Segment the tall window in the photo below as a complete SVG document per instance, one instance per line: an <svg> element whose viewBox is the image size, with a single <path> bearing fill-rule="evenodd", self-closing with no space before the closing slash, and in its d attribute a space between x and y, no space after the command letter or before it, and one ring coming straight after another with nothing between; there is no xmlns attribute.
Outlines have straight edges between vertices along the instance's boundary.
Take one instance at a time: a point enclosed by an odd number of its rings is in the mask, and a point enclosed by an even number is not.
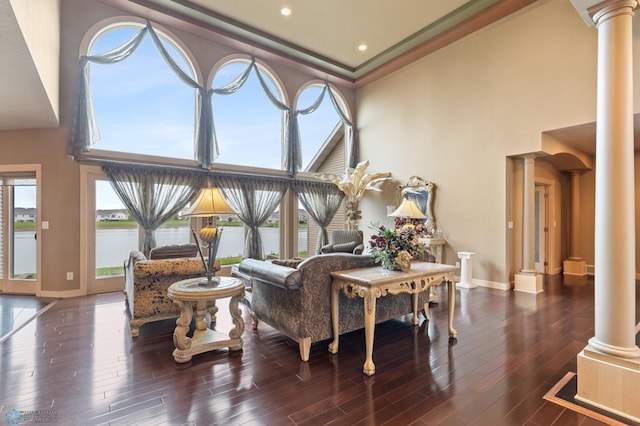
<svg viewBox="0 0 640 426"><path fill-rule="evenodd" d="M312 172L319 172L339 174L344 170L344 145L342 124L339 116L326 91L320 104L314 112L305 115L299 114L298 119L302 152L302 170ZM306 257L315 254L317 237L319 230L302 205L299 204L298 239L298 257ZM315 84L309 86L302 91L297 101L297 109L302 110L308 108L316 102L323 91L324 85ZM333 229L341 229L341 214Z"/></svg>
<svg viewBox="0 0 640 426"><path fill-rule="evenodd" d="M241 88L234 93L227 95L214 95L212 101L215 130L220 153L215 162L246 166L278 169L282 169L283 129L283 113L271 103L260 84L256 73L253 69L247 80ZM226 64L218 70L213 80L212 87L217 88L223 87L232 81L246 70L249 62L245 60L236 60ZM258 65L264 79L272 93L279 94L279 98L282 103L282 92L266 70Z"/></svg>
<svg viewBox="0 0 640 426"><path fill-rule="evenodd" d="M152 155L194 160L194 137L195 91L181 81L163 60L148 33L135 52L121 62L103 65L94 63L90 64L91 91L95 113L101 137L91 148L128 153ZM103 53L122 45L141 29L137 27L118 27L101 34L91 46L90 55ZM185 73L193 77L193 72L184 54L160 32L156 31L164 46Z"/></svg>
<svg viewBox="0 0 640 426"><path fill-rule="evenodd" d="M95 254L96 278L106 277L114 275L123 275L122 265L123 255L132 250L140 247L140 228L132 218L129 212L120 200L108 180L95 180L95 187L96 199ZM158 228L155 233L157 246L190 243L190 221L186 219L175 217Z"/></svg>

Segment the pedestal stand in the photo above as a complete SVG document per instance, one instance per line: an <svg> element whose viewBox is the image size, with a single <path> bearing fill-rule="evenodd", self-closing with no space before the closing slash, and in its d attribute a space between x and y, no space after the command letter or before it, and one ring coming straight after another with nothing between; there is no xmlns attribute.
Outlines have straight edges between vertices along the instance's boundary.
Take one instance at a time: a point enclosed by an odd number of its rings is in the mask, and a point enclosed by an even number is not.
<svg viewBox="0 0 640 426"><path fill-rule="evenodd" d="M456 283L456 287L469 289L477 287L472 281L472 262L471 257L476 254L472 252L458 252L457 254L461 261L461 271L460 282Z"/></svg>

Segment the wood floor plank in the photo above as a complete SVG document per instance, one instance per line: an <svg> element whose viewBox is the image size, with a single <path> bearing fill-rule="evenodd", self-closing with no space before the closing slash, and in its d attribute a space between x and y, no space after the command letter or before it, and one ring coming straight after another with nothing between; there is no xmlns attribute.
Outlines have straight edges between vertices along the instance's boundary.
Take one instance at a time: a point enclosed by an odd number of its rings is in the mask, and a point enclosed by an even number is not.
<svg viewBox="0 0 640 426"><path fill-rule="evenodd" d="M594 332L593 280L580 284L564 284L560 277L545 277L543 294L529 295L484 288L458 290L454 322L459 334L457 339L448 338L446 288L437 288L440 302L429 307L432 319L412 327L409 315L376 326L374 358L377 373L369 378L362 373L364 358L364 332L360 330L341 336L339 354L328 353L328 341L312 344L309 363L300 361L297 343L261 322L257 331L247 326L243 335L244 349L237 353L221 350L197 355L187 365L176 364L172 356L174 319L143 325L138 338L131 338L123 294L118 292L59 300L0 344L0 416L10 410L56 410L60 424L71 425L191 425L212 424L237 425L458 425L471 424L559 426L577 424L590 426L603 424L542 398L567 372L576 370L576 358ZM216 326L223 330L232 327L227 305L221 303ZM15 303L15 315L19 315L18 299L0 295L2 305ZM249 311L243 307L243 319L250 324Z"/></svg>

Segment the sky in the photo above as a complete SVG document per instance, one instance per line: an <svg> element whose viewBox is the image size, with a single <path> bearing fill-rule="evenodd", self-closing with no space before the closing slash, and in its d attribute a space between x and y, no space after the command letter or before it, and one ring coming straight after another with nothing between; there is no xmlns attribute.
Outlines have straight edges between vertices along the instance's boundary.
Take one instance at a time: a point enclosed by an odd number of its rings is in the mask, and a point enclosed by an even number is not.
<svg viewBox="0 0 640 426"><path fill-rule="evenodd" d="M179 80L159 55L149 35L135 52L124 61L111 65L91 64L90 72L92 97L101 138L92 148L163 156L193 160L194 151L195 92ZM281 112L267 99L253 71L248 81L237 93L227 96L213 96L214 125L220 151L217 162L280 169L281 153ZM339 118L328 96L324 97L321 107L310 116L302 116L300 123L304 166L308 163L338 122ZM128 29L116 29L99 38L92 47L91 54L106 52L129 39L138 30ZM221 68L214 77L213 86L218 87L232 80L245 69L246 64L232 63ZM108 188L99 189L101 194L97 199L97 209L123 208L115 194L109 194ZM299 109L308 107L320 93L321 87L310 87L303 92L298 101ZM181 55L169 43L164 43L176 61L186 72L189 68ZM202 70L203 74L208 74L209 70Z"/></svg>

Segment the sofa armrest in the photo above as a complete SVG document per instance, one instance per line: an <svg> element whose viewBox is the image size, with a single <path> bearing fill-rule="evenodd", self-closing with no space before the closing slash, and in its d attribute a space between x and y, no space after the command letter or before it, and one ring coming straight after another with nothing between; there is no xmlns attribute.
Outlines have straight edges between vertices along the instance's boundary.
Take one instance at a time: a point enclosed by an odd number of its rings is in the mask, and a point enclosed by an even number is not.
<svg viewBox="0 0 640 426"><path fill-rule="evenodd" d="M298 290L302 285L302 280L301 275L298 269L275 264L268 262L255 259L243 259L238 268L241 273L251 277L255 280L257 280L279 287L290 290Z"/></svg>

